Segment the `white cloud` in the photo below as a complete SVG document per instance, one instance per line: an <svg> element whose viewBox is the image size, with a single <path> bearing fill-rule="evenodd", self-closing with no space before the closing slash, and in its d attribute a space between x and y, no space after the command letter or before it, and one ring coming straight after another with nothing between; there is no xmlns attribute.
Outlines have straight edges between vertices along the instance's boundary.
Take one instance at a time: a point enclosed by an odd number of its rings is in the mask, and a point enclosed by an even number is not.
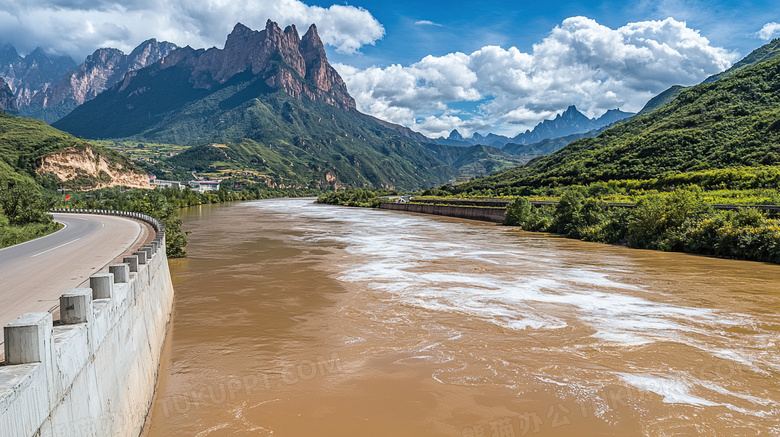
<svg viewBox="0 0 780 437"><path fill-rule="evenodd" d="M767 41L779 36L780 36L780 24L775 22L769 22L763 26L761 30L757 34L757 36L762 39Z"/></svg>
<svg viewBox="0 0 780 437"><path fill-rule="evenodd" d="M302 34L310 24L315 23L323 42L343 53L354 53L364 45L373 44L384 36L384 27L364 8L334 4L327 8L307 5L299 0L251 0L241 1L209 0L200 1L180 0L157 1L153 0L64 0L0 0L0 41L13 44L21 52L28 52L39 46L70 54L77 58L82 58L99 47L115 47L128 51L142 41L152 37L198 48L222 45L233 26L239 21L253 29L263 29L268 18L283 26L294 23Z"/></svg>
<svg viewBox="0 0 780 437"><path fill-rule="evenodd" d="M417 129L427 135L436 136L449 126L457 127L464 136L474 132L473 127L489 125L494 133L514 134L574 104L589 116L597 116L609 109L639 110L649 98L675 84L690 85L729 67L738 56L721 48L711 46L708 40L683 22L672 19L631 23L617 29L611 29L585 17L571 17L555 27L545 39L534 45L532 53L524 53L514 47L486 46L470 54L452 53L440 57L428 56L409 66L393 65L383 68L373 67L363 70L337 65L360 109L373 115ZM472 114L451 115L450 106L458 102L479 102Z"/></svg>
<svg viewBox="0 0 780 437"><path fill-rule="evenodd" d="M432 21L426 20L419 20L415 22L415 25L429 26L442 27L443 27L443 25Z"/></svg>

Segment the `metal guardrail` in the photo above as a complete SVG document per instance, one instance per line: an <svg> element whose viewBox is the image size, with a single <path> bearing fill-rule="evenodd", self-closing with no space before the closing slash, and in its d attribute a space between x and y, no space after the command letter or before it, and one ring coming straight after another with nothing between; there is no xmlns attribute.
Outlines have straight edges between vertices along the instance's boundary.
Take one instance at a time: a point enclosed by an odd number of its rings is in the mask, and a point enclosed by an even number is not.
<svg viewBox="0 0 780 437"><path fill-rule="evenodd" d="M131 218L143 221L150 224L156 232L156 237L165 237L165 224L161 221L155 218L145 214L134 212L100 209L102 210L80 209L74 209L58 208L51 211L53 213L77 213L101 215L108 215Z"/></svg>

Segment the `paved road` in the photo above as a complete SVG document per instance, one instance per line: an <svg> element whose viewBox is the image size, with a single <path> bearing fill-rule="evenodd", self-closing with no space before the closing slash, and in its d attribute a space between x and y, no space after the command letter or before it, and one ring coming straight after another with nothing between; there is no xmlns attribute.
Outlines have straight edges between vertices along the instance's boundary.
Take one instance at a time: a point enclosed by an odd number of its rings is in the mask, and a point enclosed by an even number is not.
<svg viewBox="0 0 780 437"><path fill-rule="evenodd" d="M4 326L9 322L25 312L40 311L55 311L59 303L59 298L66 290L88 283L89 276L98 272L130 248L134 248L147 236L148 228L139 222L120 217L77 214L54 214L55 220L65 224L65 228L53 234L15 246L0 249L0 326ZM0 344L4 340L0 334Z"/></svg>

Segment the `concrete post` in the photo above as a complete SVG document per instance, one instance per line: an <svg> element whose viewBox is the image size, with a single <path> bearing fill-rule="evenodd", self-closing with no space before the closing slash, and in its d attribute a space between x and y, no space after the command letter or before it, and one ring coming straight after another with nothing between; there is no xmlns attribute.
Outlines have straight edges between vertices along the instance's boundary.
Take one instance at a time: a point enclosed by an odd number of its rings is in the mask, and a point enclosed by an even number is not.
<svg viewBox="0 0 780 437"><path fill-rule="evenodd" d="M133 256L124 257L123 259L123 263L128 264L130 272L138 272L139 264L139 260L137 256L133 255Z"/></svg>
<svg viewBox="0 0 780 437"><path fill-rule="evenodd" d="M152 246L148 245L141 247L141 250L146 252L147 254L147 260L149 260L151 259L154 252Z"/></svg>
<svg viewBox="0 0 780 437"><path fill-rule="evenodd" d="M139 251L133 252L133 255L137 256L139 266L147 263L147 254L145 251L141 250Z"/></svg>
<svg viewBox="0 0 780 437"><path fill-rule="evenodd" d="M93 298L93 291L89 288L82 288L78 289L72 289L68 291L60 297L60 319L63 324L69 324L88 323L88 317L92 311L91 302Z"/></svg>
<svg viewBox="0 0 780 437"><path fill-rule="evenodd" d="M6 364L11 365L26 364L43 362L48 354L46 349L51 345L52 339L53 320L51 314L47 312L26 313L14 320L4 327L4 349Z"/></svg>
<svg viewBox="0 0 780 437"><path fill-rule="evenodd" d="M113 294L114 275L110 273L94 274L90 278L90 287L93 292L93 299L110 299Z"/></svg>
<svg viewBox="0 0 780 437"><path fill-rule="evenodd" d="M128 264L118 264L109 266L109 272L114 275L114 283L125 283L129 282L130 276L129 277L130 269Z"/></svg>

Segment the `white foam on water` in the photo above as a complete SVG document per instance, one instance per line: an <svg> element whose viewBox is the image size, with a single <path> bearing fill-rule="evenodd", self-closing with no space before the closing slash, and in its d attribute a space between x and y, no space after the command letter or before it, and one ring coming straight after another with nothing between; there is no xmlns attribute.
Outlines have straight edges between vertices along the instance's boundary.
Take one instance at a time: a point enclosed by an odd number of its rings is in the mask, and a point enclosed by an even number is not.
<svg viewBox="0 0 780 437"><path fill-rule="evenodd" d="M688 375L675 377L671 375L660 375L617 373L621 380L628 384L641 390L652 392L662 396L664 403L684 404L696 406L704 406L711 407L716 406L723 407L741 414L765 418L770 417L777 417L780 412L780 403L775 400L737 393L712 382L695 379ZM726 396L733 402L724 402L716 401L692 394L693 389L699 392L709 391L711 396L715 398ZM740 406L736 404L738 400L743 404L749 404Z"/></svg>
<svg viewBox="0 0 780 437"><path fill-rule="evenodd" d="M252 203L255 207L268 211L282 210L301 219L305 240L339 242L354 259L346 262L338 280L362 283L373 289L394 294L401 302L432 311L463 313L506 328L518 330L560 329L568 325L566 319L571 316L595 329L594 339L628 345L638 345L672 339L685 342L687 333L705 334L714 326L728 327L745 323L745 316L729 315L702 308L685 307L644 299L635 293L657 294L640 286L616 282L598 266L592 268L560 262L561 252L529 250L498 234L486 246L484 231L457 224L433 220L423 217L356 208L349 209L311 204L307 201L269 200ZM484 265L501 265L506 270L497 275ZM448 240L435 238L444 233ZM625 266L614 271L630 271Z"/></svg>
<svg viewBox="0 0 780 437"><path fill-rule="evenodd" d="M657 375L617 373L621 380L628 384L641 390L655 393L663 397L663 403L677 403L700 406L716 406L718 404L697 396L692 395L690 392L692 384L680 379L672 377L671 375Z"/></svg>
<svg viewBox="0 0 780 437"><path fill-rule="evenodd" d="M626 284L612 278L632 272L625 259L601 260L592 266L582 262L568 262L569 253L554 242L548 245L536 238L527 244L500 229L475 227L417 216L356 208L350 209L288 201L254 202L255 207L269 211L279 210L294 218L303 234L303 241L332 243L344 248L345 256L335 260L341 270L337 277L340 281L358 283L378 292L389 294L394 302L433 313L461 314L511 330L558 330L575 323L591 327L595 343L631 347L662 341L680 343L756 369L756 360L743 350L744 345L727 335L724 330L736 326L755 326L752 316L667 303L671 300L648 285ZM665 402L704 406L722 405L690 393L699 382L673 379L663 375L620 373L620 378L630 385L662 395ZM417 359L429 360L443 358L426 350L419 350ZM767 343L769 333L751 336L751 341ZM371 315L372 320L390 323L392 318L385 315Z"/></svg>

